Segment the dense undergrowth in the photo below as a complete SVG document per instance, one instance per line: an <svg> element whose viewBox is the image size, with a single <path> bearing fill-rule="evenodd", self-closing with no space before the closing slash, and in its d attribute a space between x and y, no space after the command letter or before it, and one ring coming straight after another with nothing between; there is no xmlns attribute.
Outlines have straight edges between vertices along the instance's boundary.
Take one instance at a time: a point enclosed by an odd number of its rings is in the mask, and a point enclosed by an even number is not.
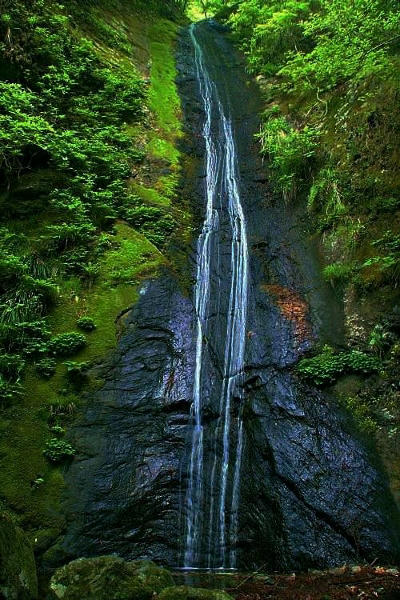
<svg viewBox="0 0 400 600"><path fill-rule="evenodd" d="M190 214L186 205L176 200L180 170L180 154L176 146L181 133L179 100L175 87L174 45L179 21L183 19L184 1L92 0L88 2L45 0L3 2L0 20L0 340L2 351L0 360L1 502L21 517L22 525L35 532L36 550L42 554L64 527L58 504L64 481L59 466L75 453L73 448L63 437L67 426L79 410L83 390L99 384L89 372L89 366L114 346L116 335L115 318L136 300L141 279L156 274L160 267L172 259L168 248L175 237L182 247L190 237Z"/></svg>
<svg viewBox="0 0 400 600"><path fill-rule="evenodd" d="M400 10L398 2L393 0L228 0L206 0L196 3L230 25L234 39L247 57L249 71L256 76L265 99L265 109L259 134L260 147L278 200L304 206L305 223L311 236L319 240L325 278L344 301L348 348L337 349L327 348L315 349L316 356L302 360L297 371L309 381L319 385L336 385L341 402L349 409L363 430L377 433L395 480L397 468L390 456L396 456L400 427L400 389L397 367L400 344L399 316L400 312L400 193L398 136L400 131Z"/></svg>

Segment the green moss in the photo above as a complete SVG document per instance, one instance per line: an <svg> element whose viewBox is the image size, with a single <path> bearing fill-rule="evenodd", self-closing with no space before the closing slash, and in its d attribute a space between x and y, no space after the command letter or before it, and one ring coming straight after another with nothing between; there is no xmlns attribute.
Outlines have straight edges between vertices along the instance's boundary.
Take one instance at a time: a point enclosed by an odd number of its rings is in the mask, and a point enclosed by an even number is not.
<svg viewBox="0 0 400 600"><path fill-rule="evenodd" d="M143 275L150 275L155 272L157 268L163 260L162 255L152 243L143 235L137 232L125 225L121 224L117 226L119 230L119 249L107 253L103 264L100 271L102 279L107 281L111 285L123 283L134 284L138 284Z"/></svg>
<svg viewBox="0 0 400 600"><path fill-rule="evenodd" d="M149 105L154 115L154 126L149 135L148 147L154 158L166 161L170 170L170 174L158 178L154 186L157 193L164 197L171 198L175 196L179 179L181 154L177 148L177 141L182 137L181 106L175 83L176 71L174 48L178 29L177 25L166 20L160 20L149 28L151 65L149 96Z"/></svg>
<svg viewBox="0 0 400 600"><path fill-rule="evenodd" d="M149 93L150 104L150 108L156 116L157 125L161 128L164 133L171 134L172 138L181 136L181 124L180 120L181 110L180 100L177 93L175 81L176 75L176 68L174 54L170 49L175 42L179 26L165 19L159 19L149 29L151 64L151 85Z"/></svg>
<svg viewBox="0 0 400 600"><path fill-rule="evenodd" d="M367 403L364 399L357 396L346 396L338 398L340 403L351 415L354 419L360 431L368 435L374 435L378 430L378 424L370 404Z"/></svg>
<svg viewBox="0 0 400 600"><path fill-rule="evenodd" d="M157 138L153 138L150 142L148 146L148 150L155 158L159 158L167 160L173 165L177 165L179 161L180 153L173 143L169 142L168 140Z"/></svg>
<svg viewBox="0 0 400 600"><path fill-rule="evenodd" d="M132 183L130 186L131 190L140 198L142 199L144 203L154 204L155 205L170 206L171 202L170 199L160 193L155 189L146 187L143 185Z"/></svg>

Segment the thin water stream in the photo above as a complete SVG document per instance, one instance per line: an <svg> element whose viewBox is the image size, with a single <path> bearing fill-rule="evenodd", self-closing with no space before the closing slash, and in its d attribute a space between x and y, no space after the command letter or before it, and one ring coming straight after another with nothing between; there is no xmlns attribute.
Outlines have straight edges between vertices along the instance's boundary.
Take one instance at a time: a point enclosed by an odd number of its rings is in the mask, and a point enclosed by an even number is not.
<svg viewBox="0 0 400 600"><path fill-rule="evenodd" d="M216 84L210 77L202 47L196 34L196 24L189 29L194 50L196 73L204 114L202 133L205 144L205 188L206 212L202 230L197 243L197 264L196 283L194 292L197 323L195 370L192 407L193 426L185 507L186 511L185 546L183 563L185 568L207 568L218 569L235 568L240 492L240 479L243 445L243 431L241 407L233 420L232 411L232 400L239 395L244 365L248 286L248 251L246 223L241 201L237 157L231 119L222 105ZM212 467L209 481L205 487L204 453L203 386L206 375L203 368L204 346L208 334L211 285L211 272L215 273L221 287L229 290L229 305L223 317L226 321L224 348L220 361L223 366L223 373L219 398L218 418L214 433ZM218 252L213 251L213 236L217 238L222 211L228 211L230 231L230 266L227 270L218 259ZM201 548L205 538L208 545L206 565ZM204 518L204 510L208 510L208 520ZM232 449L232 438L236 442Z"/></svg>

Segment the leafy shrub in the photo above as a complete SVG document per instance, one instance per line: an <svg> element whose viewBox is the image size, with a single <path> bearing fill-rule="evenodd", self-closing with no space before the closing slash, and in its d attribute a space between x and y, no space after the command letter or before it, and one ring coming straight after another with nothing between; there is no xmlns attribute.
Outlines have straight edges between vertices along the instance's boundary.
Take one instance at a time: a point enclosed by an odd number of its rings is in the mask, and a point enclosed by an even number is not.
<svg viewBox="0 0 400 600"><path fill-rule="evenodd" d="M162 248L176 226L176 221L171 215L166 213L164 209L159 207L143 205L139 198L131 197L130 202L120 208L121 216L136 229L140 231L155 245L159 248Z"/></svg>
<svg viewBox="0 0 400 600"><path fill-rule="evenodd" d="M5 378L9 379L18 380L23 372L25 365L25 361L20 355L16 354L4 354L0 356L0 372Z"/></svg>
<svg viewBox="0 0 400 600"><path fill-rule="evenodd" d="M55 373L57 364L55 359L49 358L44 358L36 363L36 370L39 375L44 378L51 378Z"/></svg>
<svg viewBox="0 0 400 600"><path fill-rule="evenodd" d="M76 353L86 345L86 339L84 335L78 333L72 332L70 333L63 333L53 337L50 341L48 346L51 353L55 355L71 355Z"/></svg>
<svg viewBox="0 0 400 600"><path fill-rule="evenodd" d="M9 406L11 404L21 396L23 390L21 385L17 383L13 383L4 379L0 374L0 406L5 407Z"/></svg>
<svg viewBox="0 0 400 600"><path fill-rule="evenodd" d="M19 280L23 275L26 271L26 266L23 262L20 257L10 254L4 254L0 259L0 285L3 290L6 290L9 286L17 284Z"/></svg>
<svg viewBox="0 0 400 600"><path fill-rule="evenodd" d="M323 275L325 279L334 283L347 283L352 277L354 273L355 267L353 264L348 264L336 262L327 266L323 270Z"/></svg>
<svg viewBox="0 0 400 600"><path fill-rule="evenodd" d="M357 350L353 350L346 352L340 352L336 353L333 348L325 345L321 353L311 358L304 358L300 360L296 368L297 372L305 379L318 386L322 386L334 383L341 375L354 373L357 374L370 374L379 371L382 367L382 363L377 357L369 355Z"/></svg>
<svg viewBox="0 0 400 600"><path fill-rule="evenodd" d="M76 452L72 446L68 443L63 440L56 438L52 438L46 442L45 447L43 451L44 456L50 461L54 463L59 463L64 461L74 456Z"/></svg>
<svg viewBox="0 0 400 600"><path fill-rule="evenodd" d="M67 374L70 380L80 385L84 379L89 368L89 362L84 362L68 361L64 363L67 368Z"/></svg>
<svg viewBox="0 0 400 600"><path fill-rule="evenodd" d="M54 434L59 436L63 436L65 433L65 429L59 425L54 425L50 427L50 431Z"/></svg>
<svg viewBox="0 0 400 600"><path fill-rule="evenodd" d="M308 173L311 163L311 159L314 157L319 135L317 130L307 127L301 130L294 129L284 117L276 117L268 120L264 123L258 136L261 142L261 150L263 154L267 154L270 159L270 164L276 176L277 181L285 196L289 198L293 195L296 185Z"/></svg>
<svg viewBox="0 0 400 600"><path fill-rule="evenodd" d="M0 342L9 353L20 352L27 356L42 354L48 351L48 341L50 333L44 320L37 320L35 321L25 321L14 323L0 323Z"/></svg>
<svg viewBox="0 0 400 600"><path fill-rule="evenodd" d="M48 248L52 248L52 251L59 250L65 250L71 246L80 243L85 243L91 240L95 231L95 227L86 221L85 223L73 224L68 224L64 223L60 225L53 225L47 226L48 235L44 239L48 240Z"/></svg>
<svg viewBox="0 0 400 600"><path fill-rule="evenodd" d="M78 319L76 324L78 328L88 332L93 331L96 327L96 325L94 321L91 317L83 316Z"/></svg>
<svg viewBox="0 0 400 600"><path fill-rule="evenodd" d="M347 204L348 200L346 190L350 187L347 181L343 181L343 174L337 169L331 166L326 166L320 170L310 189L308 197L308 209L312 212L316 212L324 215L327 219L332 220L345 214L348 212Z"/></svg>
<svg viewBox="0 0 400 600"><path fill-rule="evenodd" d="M378 248L383 254L379 256L375 256L368 259L362 264L362 268L376 268L381 276L384 282L391 283L397 286L400 282L400 235L387 230L381 238L372 242L372 246Z"/></svg>
<svg viewBox="0 0 400 600"><path fill-rule="evenodd" d="M295 1L291 0L266 2L262 0L253 0L239 3L237 10L232 13L230 23L235 35L240 41L243 49L248 56L251 71L262 73L268 76L275 74L283 64L285 55L288 51L297 49L301 50L309 47L309 42L303 35L302 20L307 16L310 9L311 1Z"/></svg>
<svg viewBox="0 0 400 600"><path fill-rule="evenodd" d="M320 92L331 89L350 78L354 81L376 74L390 71L390 57L387 49L397 35L400 22L400 15L395 2L378 0L356 0L352 2L340 0L321 0L321 10L310 14L308 19L303 25L304 36L309 39L310 47L314 46L309 53L293 52L280 72L282 76L287 77L293 86L298 89L317 88Z"/></svg>

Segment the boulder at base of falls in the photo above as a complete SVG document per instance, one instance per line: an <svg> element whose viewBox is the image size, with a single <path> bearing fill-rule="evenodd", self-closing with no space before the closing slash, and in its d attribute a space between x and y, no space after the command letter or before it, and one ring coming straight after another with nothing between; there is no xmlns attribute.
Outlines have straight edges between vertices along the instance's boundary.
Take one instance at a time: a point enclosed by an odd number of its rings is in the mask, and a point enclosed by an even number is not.
<svg viewBox="0 0 400 600"><path fill-rule="evenodd" d="M0 598L7 600L35 600L38 596L38 588L36 568L34 557L33 550L27 538L22 530L14 524L10 516L4 513L0 513Z"/></svg>
<svg viewBox="0 0 400 600"><path fill-rule="evenodd" d="M149 600L156 594L170 586L174 586L174 581L169 571L160 567L150 561L141 561L127 562L116 556L104 556L92 558L80 558L57 570L51 579L48 600Z"/></svg>
<svg viewBox="0 0 400 600"><path fill-rule="evenodd" d="M157 598L157 600L232 600L232 597L225 592L220 590L216 590L200 588L194 588L187 586L177 586L175 587L171 587L162 591Z"/></svg>

